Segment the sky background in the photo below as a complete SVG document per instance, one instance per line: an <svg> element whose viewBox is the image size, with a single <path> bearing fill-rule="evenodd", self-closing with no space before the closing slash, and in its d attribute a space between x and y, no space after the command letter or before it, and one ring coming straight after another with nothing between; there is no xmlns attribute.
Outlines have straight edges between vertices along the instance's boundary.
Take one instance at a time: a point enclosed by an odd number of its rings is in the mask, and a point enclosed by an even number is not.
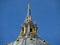
<svg viewBox="0 0 60 45"><path fill-rule="evenodd" d="M41 39L45 39L50 45L60 45L60 0L30 0L31 10L33 21L37 23L38 27L38 35ZM0 0L0 45L6 45L4 44L9 43L16 40L20 32L20 29L22 23L23 25L26 16L27 14L27 10L28 0Z"/></svg>

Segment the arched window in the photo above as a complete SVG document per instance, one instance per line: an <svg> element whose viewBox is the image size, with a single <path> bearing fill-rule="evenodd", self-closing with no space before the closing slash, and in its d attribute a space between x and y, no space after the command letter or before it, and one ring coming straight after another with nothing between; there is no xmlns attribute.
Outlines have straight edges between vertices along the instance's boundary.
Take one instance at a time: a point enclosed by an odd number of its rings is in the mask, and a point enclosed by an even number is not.
<svg viewBox="0 0 60 45"><path fill-rule="evenodd" d="M32 28L30 28L30 32L32 32Z"/></svg>

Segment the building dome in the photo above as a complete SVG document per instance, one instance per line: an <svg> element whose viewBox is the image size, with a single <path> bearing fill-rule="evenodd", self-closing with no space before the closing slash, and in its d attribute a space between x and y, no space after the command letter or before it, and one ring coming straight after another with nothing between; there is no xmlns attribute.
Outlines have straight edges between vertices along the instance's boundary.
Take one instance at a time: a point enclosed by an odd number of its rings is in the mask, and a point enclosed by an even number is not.
<svg viewBox="0 0 60 45"><path fill-rule="evenodd" d="M31 11L30 6L30 4L28 4L28 13L23 25L22 25L20 34L19 35L17 39L17 40L14 41L6 45L48 45L46 41L45 40L41 40L38 36L37 31L38 29L37 24L32 21Z"/></svg>
<svg viewBox="0 0 60 45"><path fill-rule="evenodd" d="M26 38L24 37L20 39L15 41L16 42L13 42L7 45L47 45L47 42L43 40L41 40L38 38Z"/></svg>

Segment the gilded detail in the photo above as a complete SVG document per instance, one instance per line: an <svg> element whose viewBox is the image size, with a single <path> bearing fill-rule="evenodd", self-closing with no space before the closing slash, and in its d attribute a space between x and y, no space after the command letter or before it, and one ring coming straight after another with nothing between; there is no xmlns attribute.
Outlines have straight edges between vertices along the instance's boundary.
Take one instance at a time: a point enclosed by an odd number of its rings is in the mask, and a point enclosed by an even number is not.
<svg viewBox="0 0 60 45"><path fill-rule="evenodd" d="M13 42L9 44L6 45L48 45L46 41L45 40L41 40L38 36L37 33L38 27L37 29L37 24L32 21L31 11L30 6L30 4L28 4L28 13L23 25L21 26L21 30L19 35L17 39L18 40L16 40Z"/></svg>

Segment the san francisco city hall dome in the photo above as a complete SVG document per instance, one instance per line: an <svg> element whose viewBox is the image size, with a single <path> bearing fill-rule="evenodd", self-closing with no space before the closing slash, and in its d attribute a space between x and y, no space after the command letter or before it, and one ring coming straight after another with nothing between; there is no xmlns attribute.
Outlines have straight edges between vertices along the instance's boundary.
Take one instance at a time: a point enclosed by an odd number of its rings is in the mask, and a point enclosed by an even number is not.
<svg viewBox="0 0 60 45"><path fill-rule="evenodd" d="M32 21L31 13L30 4L28 2L28 11L26 19L25 18L24 23L21 28L21 31L17 39L17 40L14 41L8 44L5 45L48 45L47 41L43 40L38 37L37 30L38 29L37 24Z"/></svg>

